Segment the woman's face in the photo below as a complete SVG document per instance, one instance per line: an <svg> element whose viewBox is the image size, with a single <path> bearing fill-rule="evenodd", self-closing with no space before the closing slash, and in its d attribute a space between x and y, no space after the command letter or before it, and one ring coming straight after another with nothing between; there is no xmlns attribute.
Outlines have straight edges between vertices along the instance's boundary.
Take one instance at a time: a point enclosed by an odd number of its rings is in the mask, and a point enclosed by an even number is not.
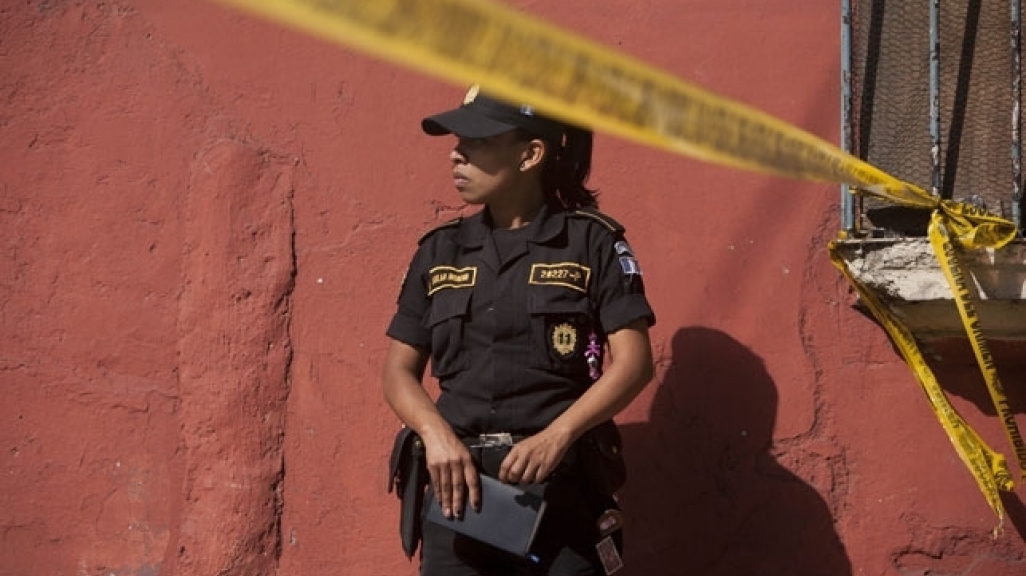
<svg viewBox="0 0 1026 576"><path fill-rule="evenodd" d="M454 185L465 202L475 205L507 200L523 179L523 174L520 169L528 153L528 145L514 130L488 138L470 138L460 137L450 155L453 166Z"/></svg>

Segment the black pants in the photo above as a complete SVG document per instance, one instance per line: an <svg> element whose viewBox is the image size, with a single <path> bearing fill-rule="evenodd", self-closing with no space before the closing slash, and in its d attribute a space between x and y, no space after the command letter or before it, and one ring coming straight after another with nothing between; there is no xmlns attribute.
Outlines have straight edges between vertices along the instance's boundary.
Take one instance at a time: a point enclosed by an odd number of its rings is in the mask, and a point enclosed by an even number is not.
<svg viewBox="0 0 1026 576"><path fill-rule="evenodd" d="M600 513L616 505L612 499L595 494L588 487L586 480L571 467L556 473L546 487L545 494L548 506L531 550L531 558L521 558L457 533L445 527L429 522L423 522L423 537L421 553L421 576L602 576L604 572L595 547L600 538L597 522ZM495 476L508 448L472 449L480 472ZM614 535L617 547L621 549L620 533Z"/></svg>

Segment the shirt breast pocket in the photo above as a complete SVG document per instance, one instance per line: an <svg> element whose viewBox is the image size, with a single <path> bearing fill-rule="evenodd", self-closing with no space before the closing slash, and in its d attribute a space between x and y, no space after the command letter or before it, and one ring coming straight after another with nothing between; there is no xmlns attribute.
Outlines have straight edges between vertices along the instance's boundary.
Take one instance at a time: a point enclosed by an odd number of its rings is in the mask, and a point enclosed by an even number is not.
<svg viewBox="0 0 1026 576"><path fill-rule="evenodd" d="M585 295L568 289L546 286L529 289L528 309L531 325L531 343L530 360L532 367L544 369L563 375L582 378L588 376L588 365L585 353L595 332L595 327L589 301Z"/></svg>
<svg viewBox="0 0 1026 576"><path fill-rule="evenodd" d="M433 296L425 324L431 330L431 351L432 365L431 372L434 377L439 378L453 375L466 368L469 363L463 348L464 326L468 314L471 294L470 289L445 289L438 292Z"/></svg>

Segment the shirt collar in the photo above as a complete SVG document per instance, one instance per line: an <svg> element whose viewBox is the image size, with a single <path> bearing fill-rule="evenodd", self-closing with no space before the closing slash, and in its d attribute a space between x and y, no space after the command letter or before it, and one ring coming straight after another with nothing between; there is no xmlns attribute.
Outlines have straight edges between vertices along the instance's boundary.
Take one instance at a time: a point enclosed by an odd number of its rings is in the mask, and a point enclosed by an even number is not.
<svg viewBox="0 0 1026 576"><path fill-rule="evenodd" d="M540 210L530 225L532 230L526 240L536 244L548 242L561 233L565 226L566 215L564 211L546 204ZM490 220L486 208L462 221L456 243L465 248L478 248L482 247L491 230Z"/></svg>

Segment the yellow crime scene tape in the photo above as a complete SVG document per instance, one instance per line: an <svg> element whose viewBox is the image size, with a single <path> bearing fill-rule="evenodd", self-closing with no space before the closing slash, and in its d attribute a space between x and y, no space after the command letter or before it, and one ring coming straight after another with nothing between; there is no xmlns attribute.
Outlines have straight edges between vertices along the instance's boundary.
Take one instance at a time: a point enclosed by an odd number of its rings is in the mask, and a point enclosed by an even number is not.
<svg viewBox="0 0 1026 576"><path fill-rule="evenodd" d="M1000 530L1004 517L1004 508L998 491L1010 491L1014 489L1014 482L1004 457L989 446L963 419L947 399L932 370L920 350L913 334L876 296L854 277L840 253L832 241L829 250L832 262L856 290L864 303L887 332L909 366L926 395L934 412L955 448L958 455L969 469L992 509L998 517Z"/></svg>
<svg viewBox="0 0 1026 576"><path fill-rule="evenodd" d="M1020 478L1026 477L1026 450L984 340L956 248L1001 248L1017 236L1015 224L966 204L938 199L919 187L896 178L813 135L758 110L714 94L624 54L492 0L217 0L432 76L461 85L478 84L489 93L513 102L531 102L541 113L653 147L728 166L797 179L848 184L853 192L901 205L935 211L930 234L996 408L1016 452ZM1014 489L1014 480L1002 455L991 449L953 409L920 351L913 334L854 277L831 242L830 257L890 335L923 388L937 417L1001 523L1005 515L998 491Z"/></svg>

